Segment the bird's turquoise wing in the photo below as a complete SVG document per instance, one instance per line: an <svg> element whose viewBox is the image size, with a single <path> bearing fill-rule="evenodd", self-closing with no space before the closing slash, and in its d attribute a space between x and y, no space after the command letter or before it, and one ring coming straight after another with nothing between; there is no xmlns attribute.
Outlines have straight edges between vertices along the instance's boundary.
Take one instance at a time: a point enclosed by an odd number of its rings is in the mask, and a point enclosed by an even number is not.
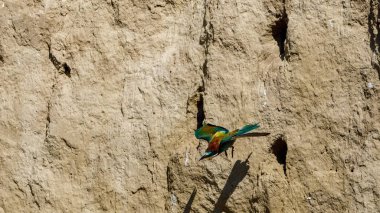
<svg viewBox="0 0 380 213"><path fill-rule="evenodd" d="M205 123L204 125L195 131L195 137L198 139L203 139L209 142L210 142L212 138L215 133L221 131L225 133L227 133L230 131L223 127Z"/></svg>
<svg viewBox="0 0 380 213"><path fill-rule="evenodd" d="M251 131L260 127L259 123L255 123L257 124L250 124L246 125L237 131L235 135L233 136L240 136Z"/></svg>
<svg viewBox="0 0 380 213"><path fill-rule="evenodd" d="M240 129L237 129L233 131L229 132L223 136L223 139L221 140L221 144L227 143L231 141L236 139L239 136L245 135L244 134L249 132L260 127L258 123L255 124L250 124L246 125Z"/></svg>

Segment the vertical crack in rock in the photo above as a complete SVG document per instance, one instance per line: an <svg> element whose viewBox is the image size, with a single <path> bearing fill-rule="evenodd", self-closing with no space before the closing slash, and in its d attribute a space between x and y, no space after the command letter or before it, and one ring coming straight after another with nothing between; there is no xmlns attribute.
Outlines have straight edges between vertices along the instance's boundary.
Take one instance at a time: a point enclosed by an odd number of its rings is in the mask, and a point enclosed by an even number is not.
<svg viewBox="0 0 380 213"><path fill-rule="evenodd" d="M51 47L49 43L48 45L49 51L49 58L52 63L58 71L59 73L63 73L70 78L71 76L71 69L66 62L62 63L53 55L51 51Z"/></svg>
<svg viewBox="0 0 380 213"><path fill-rule="evenodd" d="M37 206L39 210L41 206L40 205L37 199L36 200L36 196L32 186L31 183L29 183L27 184L30 190L31 194L33 198L33 201Z"/></svg>
<svg viewBox="0 0 380 213"><path fill-rule="evenodd" d="M370 10L368 16L368 31L370 42L370 47L372 51L376 58L371 60L372 66L378 73L378 76L380 80L380 66L378 62L378 57L380 50L380 41L379 26L378 21L380 17L380 9L377 0L370 0ZM374 11L377 6L377 12Z"/></svg>
<svg viewBox="0 0 380 213"><path fill-rule="evenodd" d="M46 119L45 134L45 141L49 140L48 139L48 138L50 131L50 121L51 123L50 116L51 100L51 98L50 98L47 105L47 114ZM53 91L54 89L55 88L50 89ZM54 88L54 85L53 86Z"/></svg>
<svg viewBox="0 0 380 213"><path fill-rule="evenodd" d="M204 47L204 55L205 59L201 67L203 76L201 76L202 80L201 85L198 89L199 98L197 102L197 128L201 127L205 118L204 103L205 81L208 77L209 76L208 71L208 60L210 52L209 51L210 44L214 41L214 29L212 24L209 19L209 15L210 11L209 7L208 2L207 0L204 0L204 10L202 28L202 33L200 37L199 43Z"/></svg>
<svg viewBox="0 0 380 213"><path fill-rule="evenodd" d="M4 63L4 50L2 45L1 44L0 42L0 65Z"/></svg>
<svg viewBox="0 0 380 213"><path fill-rule="evenodd" d="M375 0L370 0L370 10L368 16L368 31L370 38L370 47L373 52L377 52L376 49L376 43L375 38L376 36L374 30L375 32L374 26L376 23L376 21L374 12L374 8L373 1Z"/></svg>
<svg viewBox="0 0 380 213"><path fill-rule="evenodd" d="M127 25L121 21L120 16L119 8L119 4L113 0L111 0L111 2L110 3L112 8L114 12L114 19L116 26L123 27L124 27Z"/></svg>
<svg viewBox="0 0 380 213"><path fill-rule="evenodd" d="M51 111L51 107L52 97L54 93L56 85L57 80L57 76L55 72L54 71L54 75L53 82L51 88L50 96L48 100L47 107L46 125L45 134L45 142L47 142L50 134L50 127L51 119L50 115ZM50 60L57 69L59 69L56 67L60 65L60 64L56 58L55 58L51 52L51 48L50 44L46 44L48 45L49 57Z"/></svg>
<svg viewBox="0 0 380 213"><path fill-rule="evenodd" d="M287 176L286 165L286 159L288 148L286 141L283 136L281 136L275 140L271 147L271 149L272 153L276 156L277 162L282 165L283 165L283 169L285 176Z"/></svg>
<svg viewBox="0 0 380 213"><path fill-rule="evenodd" d="M208 64L209 48L210 44L214 41L214 31L213 24L210 22L209 17L208 18L210 12L209 9L208 1L206 0L204 0L204 13L203 17L202 34L200 38L200 46L201 44L204 48L205 61L204 62L202 66L203 75L207 78L208 76Z"/></svg>
<svg viewBox="0 0 380 213"><path fill-rule="evenodd" d="M170 162L167 166L166 174L167 180L167 189L169 193L170 193L172 189L171 187L172 181L173 183L171 175Z"/></svg>
<svg viewBox="0 0 380 213"><path fill-rule="evenodd" d="M154 172L150 169L148 165L146 165L147 169L147 170L150 174L152 183L153 185L155 183L154 178ZM154 166L154 161L153 164Z"/></svg>
<svg viewBox="0 0 380 213"><path fill-rule="evenodd" d="M198 108L197 117L197 128L200 128L203 124L203 122L205 118L204 105L203 94L200 94L199 99L197 102L197 110Z"/></svg>
<svg viewBox="0 0 380 213"><path fill-rule="evenodd" d="M197 129L201 127L202 126L205 119L204 102L204 97L205 85L204 80L205 82L203 75L202 78L202 85L200 86L199 87L197 91L198 95L197 106ZM199 147L200 143L198 146Z"/></svg>
<svg viewBox="0 0 380 213"><path fill-rule="evenodd" d="M120 107L120 111L123 117L125 117L123 102L124 100L124 94L126 81L126 77L124 76L122 89L121 98Z"/></svg>
<svg viewBox="0 0 380 213"><path fill-rule="evenodd" d="M120 109L122 116L125 117L124 111L123 108L123 103L121 101Z"/></svg>
<svg viewBox="0 0 380 213"><path fill-rule="evenodd" d="M152 140L151 136L149 132L148 126L146 124L145 126L147 134L147 136L150 148L152 148Z"/></svg>
<svg viewBox="0 0 380 213"><path fill-rule="evenodd" d="M285 42L286 42L288 25L288 18L285 6L285 0L283 2L283 9L281 14L279 18L272 26L272 35L273 37L276 41L278 45L279 49L280 55L279 55L282 60L284 60L286 55Z"/></svg>

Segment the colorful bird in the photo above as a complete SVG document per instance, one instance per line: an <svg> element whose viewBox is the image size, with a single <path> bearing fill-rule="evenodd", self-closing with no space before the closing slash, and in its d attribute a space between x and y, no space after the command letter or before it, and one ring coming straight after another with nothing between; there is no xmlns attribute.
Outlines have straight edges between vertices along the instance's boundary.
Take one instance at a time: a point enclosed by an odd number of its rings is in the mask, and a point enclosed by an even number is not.
<svg viewBox="0 0 380 213"><path fill-rule="evenodd" d="M234 149L233 145L236 139L240 137L244 137L248 135L247 133L251 131L260 127L258 123L254 124L250 124L246 125L240 129L237 129L231 132L227 129L223 127L210 124L204 123L202 127L201 127L195 131L195 137L198 139L203 139L208 141L208 147L203 155L200 160L205 158L212 157L216 156L223 152L227 154L226 150L232 146L232 157ZM270 133L258 133L256 134L250 134L250 136L264 136Z"/></svg>

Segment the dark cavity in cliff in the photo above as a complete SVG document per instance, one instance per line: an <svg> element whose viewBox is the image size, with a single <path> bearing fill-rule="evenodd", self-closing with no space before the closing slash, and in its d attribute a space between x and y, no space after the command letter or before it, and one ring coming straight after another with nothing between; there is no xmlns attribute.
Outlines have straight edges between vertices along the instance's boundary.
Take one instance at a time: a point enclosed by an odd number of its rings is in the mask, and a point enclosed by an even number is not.
<svg viewBox="0 0 380 213"><path fill-rule="evenodd" d="M280 54L280 58L284 61L286 53L285 48L285 43L287 35L288 23L288 18L285 8L284 11L281 15L279 19L272 25L272 35L273 37L276 41L278 45Z"/></svg>
<svg viewBox="0 0 380 213"><path fill-rule="evenodd" d="M198 108L197 117L197 128L198 128L202 127L204 119L205 119L204 105L204 101L203 94L200 94L199 99L197 102L197 110Z"/></svg>
<svg viewBox="0 0 380 213"><path fill-rule="evenodd" d="M272 153L276 156L277 162L282 165L283 165L283 169L285 176L287 176L286 167L286 159L288 148L287 144L282 135L281 137L277 138L272 145L271 148Z"/></svg>

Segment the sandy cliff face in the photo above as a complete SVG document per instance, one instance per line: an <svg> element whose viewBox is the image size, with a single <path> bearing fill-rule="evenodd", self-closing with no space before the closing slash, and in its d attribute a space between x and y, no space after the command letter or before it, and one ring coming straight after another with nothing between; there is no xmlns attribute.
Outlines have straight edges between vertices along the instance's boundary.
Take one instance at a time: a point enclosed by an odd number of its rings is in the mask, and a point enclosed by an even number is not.
<svg viewBox="0 0 380 213"><path fill-rule="evenodd" d="M109 0L105 1L39 0L18 1L2 0L0 7L0 212L292 212L380 212L380 65L379 2L375 0L357 1L338 1L270 0L248 1L203 0L195 1L154 0L133 1ZM204 120L231 129L238 128L249 122L261 122L261 131L271 132L269 137L240 139L235 145L234 156L220 156L211 160L197 161L207 145L194 139L193 132Z"/></svg>

